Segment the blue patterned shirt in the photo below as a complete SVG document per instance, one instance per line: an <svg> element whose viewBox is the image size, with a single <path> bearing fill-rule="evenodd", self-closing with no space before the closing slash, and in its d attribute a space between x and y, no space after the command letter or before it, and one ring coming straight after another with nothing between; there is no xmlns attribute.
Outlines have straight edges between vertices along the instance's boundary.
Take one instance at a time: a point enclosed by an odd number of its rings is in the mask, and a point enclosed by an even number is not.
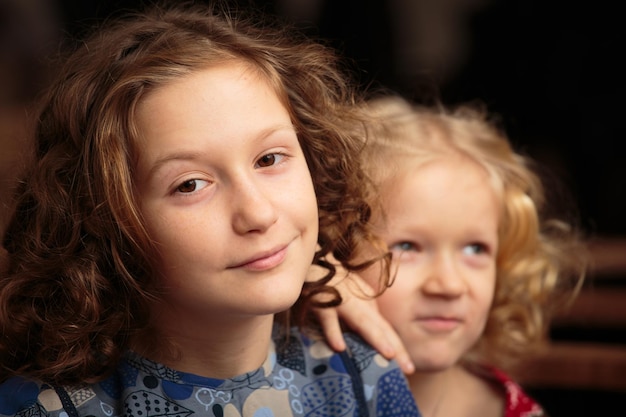
<svg viewBox="0 0 626 417"><path fill-rule="evenodd" d="M312 417L357 416L419 417L420 415L404 376L395 361L388 361L354 334L344 334L351 356L334 352L323 342L310 339L293 329L285 349L276 349L274 342L263 365L257 370L229 379L214 379L177 371L131 352L127 353L113 375L98 384L64 388L80 416L115 417L184 417L198 415L210 417ZM0 385L0 416L40 417L68 417L68 413L54 389L46 385L20 378L13 378Z"/></svg>

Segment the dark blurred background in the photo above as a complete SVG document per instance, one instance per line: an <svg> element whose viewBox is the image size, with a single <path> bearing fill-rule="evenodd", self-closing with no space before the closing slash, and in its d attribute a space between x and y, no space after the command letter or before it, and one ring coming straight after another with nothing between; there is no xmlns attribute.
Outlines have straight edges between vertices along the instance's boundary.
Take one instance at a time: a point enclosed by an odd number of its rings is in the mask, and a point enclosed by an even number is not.
<svg viewBox="0 0 626 417"><path fill-rule="evenodd" d="M480 99L501 121L518 149L540 161L565 185L573 197L581 224L590 235L626 237L626 160L620 152L625 131L621 116L624 91L624 31L618 4L611 0L582 1L544 0L234 0L229 3L255 7L290 18L313 36L324 39L358 65L362 83L388 87L413 100L424 101L436 95L449 104ZM54 51L61 36L79 37L93 24L110 15L142 6L144 0L0 0L0 76L3 101L29 99L45 81L45 63L38 60L46 53Z"/></svg>
<svg viewBox="0 0 626 417"><path fill-rule="evenodd" d="M623 110L625 33L619 3L611 0L582 1L548 0L242 0L230 2L253 6L290 18L311 35L324 39L358 64L362 83L381 84L417 101L428 100L434 93L450 104L471 100L482 100L492 112L498 115L516 146L540 161L565 184L576 201L580 222L589 234L607 236L626 236L626 160L619 151L625 132L620 116ZM68 33L79 36L90 23L123 9L138 7L142 2L134 0L57 0L58 23Z"/></svg>
<svg viewBox="0 0 626 417"><path fill-rule="evenodd" d="M597 264L589 280L594 296L607 289L615 302L595 301L587 315L553 331L554 340L597 342L626 348L626 284L626 244L626 158L621 154L625 135L623 120L625 33L620 3L612 0L579 1L553 0L242 0L229 3L253 6L290 19L310 35L325 40L358 66L358 77L363 86L389 88L416 102L426 102L435 97L448 104L479 100L498 117L517 149L539 161L549 187L553 182L564 186L571 198L555 193L553 199L567 215L575 215L587 237L602 244L593 246ZM60 39L80 37L89 27L112 14L141 7L140 0L0 0L0 198L9 193L11 177L21 169L16 157L24 147L19 121L24 107L47 80L45 55L55 52ZM533 390L552 416L623 415L626 387L626 372L618 389L596 389L588 382L577 387L541 386ZM591 314L605 314L613 320L608 326L599 320L586 328L578 324ZM595 353L594 360L614 355L621 370L626 369L626 350L613 351L609 354ZM572 362L571 367L609 367L616 373L615 363L591 362L583 364ZM616 414L600 413L617 406Z"/></svg>

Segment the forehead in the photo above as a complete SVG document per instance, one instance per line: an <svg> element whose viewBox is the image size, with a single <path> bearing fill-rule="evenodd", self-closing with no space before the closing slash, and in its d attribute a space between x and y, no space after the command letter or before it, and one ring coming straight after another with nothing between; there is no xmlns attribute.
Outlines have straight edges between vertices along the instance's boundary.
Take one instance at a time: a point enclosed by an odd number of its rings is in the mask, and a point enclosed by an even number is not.
<svg viewBox="0 0 626 417"><path fill-rule="evenodd" d="M504 186L502 177L498 173L496 168L478 156L468 153L465 151L452 147L448 144L437 144L434 146L425 146L400 154L395 155L392 162L393 168L389 170L386 178L384 178L388 186L393 186L397 179L407 175L416 175L419 170L426 168L430 170L439 170L443 171L452 170L458 171L462 173L467 172L472 177L480 177L492 190L498 197L502 197ZM463 179L464 175L460 175L459 178Z"/></svg>
<svg viewBox="0 0 626 417"><path fill-rule="evenodd" d="M139 98L134 109L131 124L131 136L134 140L134 145L141 145L145 136L146 120L153 124L161 124L167 128L163 114L178 114L179 119L190 119L191 115L180 110L185 107L190 100L201 101L201 105L213 105L219 109L219 103L235 100L241 92L233 89L238 86L232 80L236 78L239 85L239 90L243 90L251 85L262 86L261 88L276 99L289 111L286 100L282 99L282 90L274 79L269 77L256 66L242 59L228 59L183 72L176 76L162 79L157 82ZM208 121L214 113L207 111L204 116ZM219 122L216 117L212 122Z"/></svg>
<svg viewBox="0 0 626 417"><path fill-rule="evenodd" d="M265 78L256 71L238 62L231 62L192 73L172 83L155 90L138 105L136 115L136 125L138 129L138 150L139 168L143 168L152 161L164 158L163 154L206 153L218 148L238 152L244 144L250 144L253 138L260 138L269 132L285 129L293 130L289 113Z"/></svg>
<svg viewBox="0 0 626 417"><path fill-rule="evenodd" d="M399 164L395 175L387 179L381 190L381 195L386 214L392 217L399 216L413 221L420 217L426 221L433 216L442 217L472 217L477 218L487 217L494 218L499 224L503 207L502 195L494 185L491 174L482 166L466 156L448 154L418 161L405 161Z"/></svg>

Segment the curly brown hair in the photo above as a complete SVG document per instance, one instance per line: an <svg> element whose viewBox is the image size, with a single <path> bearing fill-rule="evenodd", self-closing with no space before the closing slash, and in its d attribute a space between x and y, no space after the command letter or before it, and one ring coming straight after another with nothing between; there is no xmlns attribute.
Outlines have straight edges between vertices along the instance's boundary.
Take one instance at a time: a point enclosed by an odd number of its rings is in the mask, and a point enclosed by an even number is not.
<svg viewBox="0 0 626 417"><path fill-rule="evenodd" d="M503 215L499 223L498 250L496 258L496 288L486 327L478 343L463 359L468 366L489 364L514 373L520 359L529 355L545 342L551 315L573 299L582 285L587 266L586 251L582 237L572 218L567 221L546 216L548 211L544 186L532 159L515 150L505 133L479 103L460 105L454 108L437 105L427 107L415 105L398 96L390 95L373 99L369 104L371 132L364 159L374 181L384 191L385 185L393 181L409 160L413 167L416 162L425 162L441 154L459 153L473 160L488 172L495 190L500 197ZM374 217L384 216L384 197L374 208Z"/></svg>
<svg viewBox="0 0 626 417"><path fill-rule="evenodd" d="M148 325L148 304L158 296L154 280L156 248L146 230L137 202L133 176L138 153L135 115L138 104L147 93L195 71L232 60L243 60L265 75L290 114L311 173L319 207L319 248L313 262L330 270L323 280L305 284L297 306L298 317L312 304L312 295L329 291L332 299L322 305L337 305L341 298L328 283L335 269L323 259L329 252L350 271L359 265L352 265L358 242L376 240L367 227L370 211L366 196L369 189L359 163L359 152L363 145L362 115L355 105L359 98L348 72L333 50L265 17L214 6L173 7L155 7L142 13L133 13L106 23L64 58L56 80L43 96L35 128L33 165L23 179L17 195L14 213L2 242L8 253L0 284L0 379L19 374L58 384L100 381L114 368L134 335Z"/></svg>

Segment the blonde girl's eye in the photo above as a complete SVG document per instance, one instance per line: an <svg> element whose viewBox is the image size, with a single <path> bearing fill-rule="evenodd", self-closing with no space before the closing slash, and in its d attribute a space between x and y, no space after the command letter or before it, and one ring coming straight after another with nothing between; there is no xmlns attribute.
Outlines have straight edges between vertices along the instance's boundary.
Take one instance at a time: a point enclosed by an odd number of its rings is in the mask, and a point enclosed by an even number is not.
<svg viewBox="0 0 626 417"><path fill-rule="evenodd" d="M409 251L417 251L418 249L416 245L410 242L399 242L389 246L389 249L392 251L404 252Z"/></svg>
<svg viewBox="0 0 626 417"><path fill-rule="evenodd" d="M187 194L193 193L200 190L208 185L208 181L196 179L190 179L183 182L176 188L176 193Z"/></svg>
<svg viewBox="0 0 626 417"><path fill-rule="evenodd" d="M479 255L488 253L488 247L484 244L475 242L467 245L463 247L463 253L467 255Z"/></svg>
<svg viewBox="0 0 626 417"><path fill-rule="evenodd" d="M401 241L396 243L389 245L389 249L392 255L392 260L395 262L412 262L417 260L420 258L422 249L417 242Z"/></svg>
<svg viewBox="0 0 626 417"><path fill-rule="evenodd" d="M278 164L284 157L285 156L279 153L269 153L260 157L256 162L255 167L263 168L266 167L272 166Z"/></svg>

